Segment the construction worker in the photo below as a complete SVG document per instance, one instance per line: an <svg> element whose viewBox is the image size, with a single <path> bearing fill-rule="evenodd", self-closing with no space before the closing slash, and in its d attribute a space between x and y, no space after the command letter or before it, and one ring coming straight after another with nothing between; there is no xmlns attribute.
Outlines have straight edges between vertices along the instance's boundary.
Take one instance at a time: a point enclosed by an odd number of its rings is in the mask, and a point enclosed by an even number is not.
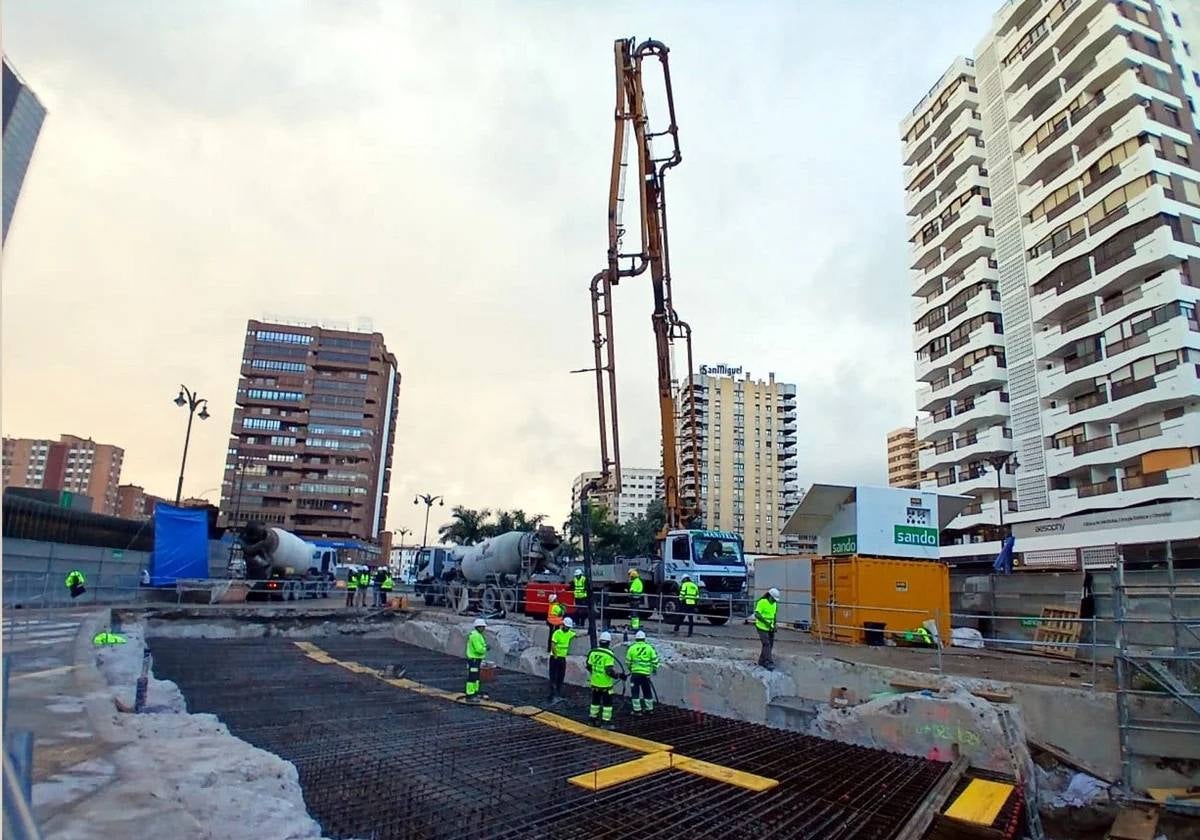
<svg viewBox="0 0 1200 840"><path fill-rule="evenodd" d="M466 701L470 703L479 702L480 678L480 671L483 660L487 653L488 647L484 634L487 625L483 618L476 618L472 630L467 638L466 653L468 672L465 689Z"/></svg>
<svg viewBox="0 0 1200 840"><path fill-rule="evenodd" d="M570 645L575 636L573 620L569 617L564 617L559 625L553 631L551 635L551 648L549 662L550 702L556 704L563 701L563 686L565 679L566 664L569 653Z"/></svg>
<svg viewBox="0 0 1200 840"><path fill-rule="evenodd" d="M346 584L346 607L354 607L357 598L358 578L358 574L357 570L351 569L347 571Z"/></svg>
<svg viewBox="0 0 1200 840"><path fill-rule="evenodd" d="M368 595L371 585L371 575L369 567L365 567L359 572L358 583L358 605L366 608Z"/></svg>
<svg viewBox="0 0 1200 840"><path fill-rule="evenodd" d="M754 621L761 645L761 650L758 665L769 670L774 670L772 652L776 628L777 605L780 597L780 591L772 586L756 603L754 615Z"/></svg>
<svg viewBox="0 0 1200 840"><path fill-rule="evenodd" d="M575 623L580 625L587 620L587 610L590 605L588 595L588 583L582 568L575 568L573 582L573 593L575 608L573 619Z"/></svg>
<svg viewBox="0 0 1200 840"><path fill-rule="evenodd" d="M379 607L383 606L383 583L388 575L386 568L382 566L377 569L373 578L374 590L374 606Z"/></svg>
<svg viewBox="0 0 1200 840"><path fill-rule="evenodd" d="M599 635L599 646L589 652L586 662L590 677L589 682L591 689L591 703L589 707L589 722L595 725L611 726L613 714L612 696L617 674L617 659L611 648L612 634L606 631Z"/></svg>
<svg viewBox="0 0 1200 840"><path fill-rule="evenodd" d="M692 637L694 630L694 619L697 609L700 592L698 585L691 580L690 576L685 574L679 588L679 597L682 610L682 615L679 622L675 626L673 632L677 634L684 620L688 623L688 637Z"/></svg>
<svg viewBox="0 0 1200 840"><path fill-rule="evenodd" d="M636 631L640 630L641 613L644 603L644 585L636 569L630 569L628 573L629 579L628 589L630 614L629 619L629 629Z"/></svg>
<svg viewBox="0 0 1200 840"><path fill-rule="evenodd" d="M564 605L559 602L556 594L552 593L548 598L547 622L548 638L547 650L549 653L552 649L552 638L555 631L562 625L565 615L566 610Z"/></svg>
<svg viewBox="0 0 1200 840"><path fill-rule="evenodd" d="M381 606L386 606L394 588L394 581L389 569L385 571L384 577L380 586L381 590Z"/></svg>
<svg viewBox="0 0 1200 840"><path fill-rule="evenodd" d="M103 630L95 634L92 641L94 646L108 646L125 644L127 641L125 637L107 630Z"/></svg>
<svg viewBox="0 0 1200 840"><path fill-rule="evenodd" d="M650 712L654 709L654 691L649 677L657 672L659 665L659 658L656 650L646 639L645 632L639 630L635 636L635 642L628 648L625 660L627 668L631 676L630 691L632 710L633 714L639 714L643 711Z"/></svg>
<svg viewBox="0 0 1200 840"><path fill-rule="evenodd" d="M77 569L73 569L65 576L65 585L69 592L72 598L77 598L85 592L86 578L82 572Z"/></svg>

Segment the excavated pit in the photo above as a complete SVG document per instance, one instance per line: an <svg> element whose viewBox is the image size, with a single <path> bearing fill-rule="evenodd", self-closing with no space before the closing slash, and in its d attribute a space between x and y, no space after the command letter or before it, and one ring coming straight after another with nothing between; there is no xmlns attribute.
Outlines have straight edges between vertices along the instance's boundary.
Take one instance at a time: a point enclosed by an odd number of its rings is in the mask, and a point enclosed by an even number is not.
<svg viewBox="0 0 1200 840"><path fill-rule="evenodd" d="M316 662L284 634L319 635L313 627L297 627L256 638L196 639L180 625L170 633L190 638L151 638L157 676L177 682L192 712L213 712L232 733L295 764L310 813L329 837L415 838L668 837L892 838L896 836L950 765L664 706L646 718L633 718L619 696L616 731L673 745L675 753L779 780L780 785L763 793L669 769L593 793L568 783L568 777L637 758L637 752L548 727L527 718L423 695L332 663ZM381 671L403 665L408 680L447 691L463 690L464 660L365 633L326 635L315 642L331 658ZM544 705L547 683L535 676L502 670L486 689L492 698L515 706ZM553 711L576 720L586 719L587 693L568 685L568 700Z"/></svg>

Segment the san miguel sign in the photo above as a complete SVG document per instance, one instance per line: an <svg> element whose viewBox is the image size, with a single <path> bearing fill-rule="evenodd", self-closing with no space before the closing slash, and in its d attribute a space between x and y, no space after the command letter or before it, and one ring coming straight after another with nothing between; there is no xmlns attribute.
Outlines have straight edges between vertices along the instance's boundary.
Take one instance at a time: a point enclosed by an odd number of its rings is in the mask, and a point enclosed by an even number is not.
<svg viewBox="0 0 1200 840"><path fill-rule="evenodd" d="M724 364L718 364L716 365L701 365L698 372L702 375L717 375L734 376L742 374L743 370L743 366L732 366Z"/></svg>

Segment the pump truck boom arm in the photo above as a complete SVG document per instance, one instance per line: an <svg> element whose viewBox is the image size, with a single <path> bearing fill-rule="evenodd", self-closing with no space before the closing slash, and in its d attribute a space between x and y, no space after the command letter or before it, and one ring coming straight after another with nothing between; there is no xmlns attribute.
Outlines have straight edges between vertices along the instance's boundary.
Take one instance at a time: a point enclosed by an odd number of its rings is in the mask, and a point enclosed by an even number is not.
<svg viewBox="0 0 1200 840"><path fill-rule="evenodd" d="M654 305L652 320L657 359L657 381L662 441L666 518L665 530L686 527L699 512L698 444L694 401L689 400L682 426L684 443L691 455L691 476L684 487L681 482L676 404L673 392L672 351L677 338L685 342L688 368L686 381L690 390L693 371L691 327L679 318L673 307L665 192L665 172L682 162L666 45L649 39L636 47L633 39L618 39L614 44L616 95L614 136L608 210L608 265L591 280L594 355L601 448L601 478L594 489L615 494L620 492L621 472L613 326L612 290L622 278L639 275L649 269ZM628 165L628 146L631 138L636 147L636 176L639 187L640 237L638 251L622 252L625 188ZM643 62L647 57L658 60L662 72L669 122L662 131L650 131L643 84ZM671 153L656 158L651 148L654 138L666 138Z"/></svg>

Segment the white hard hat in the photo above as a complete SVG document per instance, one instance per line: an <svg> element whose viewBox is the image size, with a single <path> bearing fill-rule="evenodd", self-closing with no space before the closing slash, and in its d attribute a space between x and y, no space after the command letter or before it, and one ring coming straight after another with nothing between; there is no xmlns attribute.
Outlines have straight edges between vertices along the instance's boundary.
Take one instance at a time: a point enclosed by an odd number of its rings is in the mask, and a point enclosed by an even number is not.
<svg viewBox="0 0 1200 840"><path fill-rule="evenodd" d="M575 577L576 576L582 576L583 574L583 570L579 568L576 568L574 572Z"/></svg>
<svg viewBox="0 0 1200 840"><path fill-rule="evenodd" d="M690 581L690 575L686 574L682 575L682 580L689 581Z"/></svg>
<svg viewBox="0 0 1200 840"><path fill-rule="evenodd" d="M548 600L552 603L557 601L557 595L552 593L551 595L550 593Z"/></svg>
<svg viewBox="0 0 1200 840"><path fill-rule="evenodd" d="M565 617L562 623L565 628L570 629L574 627L574 621L569 617Z"/></svg>
<svg viewBox="0 0 1200 840"><path fill-rule="evenodd" d="M486 628L486 621L482 618L476 618L473 625L476 628Z"/></svg>
<svg viewBox="0 0 1200 840"><path fill-rule="evenodd" d="M605 631L600 634L599 639L600 643L610 643L612 640L611 632Z"/></svg>
<svg viewBox="0 0 1200 840"><path fill-rule="evenodd" d="M640 629L635 635L635 639L640 641L646 639L646 633Z"/></svg>
<svg viewBox="0 0 1200 840"><path fill-rule="evenodd" d="M774 599L779 600L781 596L780 589L772 587L768 590L768 594Z"/></svg>

